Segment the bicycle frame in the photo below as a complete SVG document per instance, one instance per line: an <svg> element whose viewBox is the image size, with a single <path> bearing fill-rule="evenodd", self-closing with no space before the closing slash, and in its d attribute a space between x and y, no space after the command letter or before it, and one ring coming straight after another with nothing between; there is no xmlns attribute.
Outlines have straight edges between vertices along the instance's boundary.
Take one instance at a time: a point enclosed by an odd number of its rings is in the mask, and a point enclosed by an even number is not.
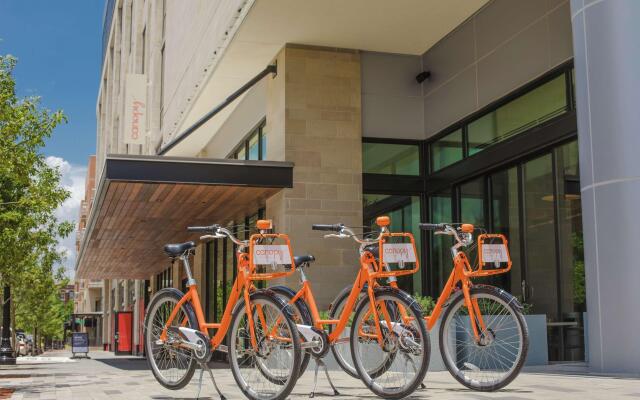
<svg viewBox="0 0 640 400"><path fill-rule="evenodd" d="M414 269L402 271L383 271L376 262L374 256L369 252L365 252L361 255L360 262L361 266L344 308L339 319L327 320L321 319L319 313L317 305L309 282L303 272L302 287L290 301L289 304L294 304L298 299L302 299L306 302L310 309L314 327L318 329L324 329L324 325L335 325L335 328L328 337L329 343L337 343L349 320L351 314L358 301L360 294L367 284L367 296L371 306L371 310L374 310L376 303L374 293L375 287L380 286L377 281L379 279L411 274L415 273L419 268L418 260ZM375 336L381 346L383 346L383 335L380 324L378 313L373 313L376 331ZM383 300L377 303L382 307L382 313L387 326L392 326L390 315ZM389 234L386 236L400 236L409 237L415 252L415 243L412 234L402 234ZM405 310L401 309L403 319L408 322L411 318L407 316ZM360 335L366 335L362 331Z"/></svg>
<svg viewBox="0 0 640 400"><path fill-rule="evenodd" d="M181 298L170 315L160 336L161 340L167 340L167 330L172 324L178 312L185 303L190 302L196 314L199 330L210 339L212 350L217 349L223 343L230 325L232 313L241 295L244 301L247 315L251 315L251 309L250 294L257 289L253 282L257 280L268 280L286 276L293 274L293 267L290 271L267 273L257 273L252 257L254 246L258 240L266 238L279 238L285 240L291 255L291 246L288 236L281 234L270 234L262 233L252 235L249 240L249 255L239 248L237 254L237 275L220 323L211 323L206 321L200 300L196 282L191 277L187 254L180 257L184 264L190 283L187 293ZM258 343L256 337L254 319L248 318L252 349L257 350ZM260 322L266 332L266 322L261 307L255 307ZM209 334L209 329L215 329L217 333L211 338ZM186 316L180 325L185 327L188 322ZM290 260L293 266L293 259ZM290 340L285 338L281 340Z"/></svg>
<svg viewBox="0 0 640 400"><path fill-rule="evenodd" d="M508 272L511 266L511 262L509 260L509 269L498 271L473 271L465 254L458 250L453 260L454 267L450 275L445 284L431 315L424 317L429 331L434 327L440 316L444 306L460 282L461 289L464 297L465 305L467 308L474 336L476 340L480 340L480 333L486 329L477 301L471 298L470 290L473 285L470 277L477 276L486 276L495 274ZM388 283L393 287L398 287L396 280ZM505 238L501 235L486 235Z"/></svg>

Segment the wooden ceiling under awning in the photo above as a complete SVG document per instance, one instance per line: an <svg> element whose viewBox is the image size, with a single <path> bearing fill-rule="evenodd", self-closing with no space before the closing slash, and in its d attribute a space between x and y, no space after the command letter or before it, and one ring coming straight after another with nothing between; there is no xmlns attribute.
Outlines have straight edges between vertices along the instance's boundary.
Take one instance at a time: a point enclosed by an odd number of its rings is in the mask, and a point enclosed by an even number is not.
<svg viewBox="0 0 640 400"><path fill-rule="evenodd" d="M222 224L243 218L264 206L266 200L284 188L292 187L293 164L282 162L192 159L154 156L109 156L106 160L76 264L76 277L82 279L146 279L168 267L168 259L163 250L163 244L195 240L198 236L186 231L187 226L197 225Z"/></svg>

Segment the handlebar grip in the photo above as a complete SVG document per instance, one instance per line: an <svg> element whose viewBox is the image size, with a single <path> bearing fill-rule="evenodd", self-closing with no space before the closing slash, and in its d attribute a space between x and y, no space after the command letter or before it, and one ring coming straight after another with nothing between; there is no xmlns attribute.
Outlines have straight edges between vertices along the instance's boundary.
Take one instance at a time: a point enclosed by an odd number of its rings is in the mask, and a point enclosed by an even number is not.
<svg viewBox="0 0 640 400"><path fill-rule="evenodd" d="M440 224L426 223L420 223L419 226L420 229L433 231L444 230L446 225L441 223Z"/></svg>
<svg viewBox="0 0 640 400"><path fill-rule="evenodd" d="M216 231L219 226L217 225L213 225L209 226L197 226L187 227L187 231L190 232L196 232L213 233Z"/></svg>
<svg viewBox="0 0 640 400"><path fill-rule="evenodd" d="M312 226L312 230L325 231L329 231L340 232L344 226L343 224L313 224Z"/></svg>

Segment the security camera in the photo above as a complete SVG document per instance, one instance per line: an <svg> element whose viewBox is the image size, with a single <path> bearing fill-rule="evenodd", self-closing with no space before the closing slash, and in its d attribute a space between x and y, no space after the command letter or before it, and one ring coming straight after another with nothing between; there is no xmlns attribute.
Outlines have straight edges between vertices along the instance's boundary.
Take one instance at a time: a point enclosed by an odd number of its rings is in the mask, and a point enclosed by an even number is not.
<svg viewBox="0 0 640 400"><path fill-rule="evenodd" d="M418 83L422 83L430 78L431 74L430 71L424 71L420 73L415 78Z"/></svg>

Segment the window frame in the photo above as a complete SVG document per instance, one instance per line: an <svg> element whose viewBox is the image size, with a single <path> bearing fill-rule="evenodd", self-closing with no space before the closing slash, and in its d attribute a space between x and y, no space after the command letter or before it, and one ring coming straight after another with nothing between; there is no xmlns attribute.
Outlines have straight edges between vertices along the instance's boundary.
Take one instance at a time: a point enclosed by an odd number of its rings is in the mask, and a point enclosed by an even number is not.
<svg viewBox="0 0 640 400"><path fill-rule="evenodd" d="M427 152L431 158L432 145L436 142L459 129L462 129L462 137L463 155L462 159L443 168L434 170L430 159L427 175L431 175L440 172L469 158L475 157L483 151L478 152L473 155L469 155L468 125L491 113L496 111L502 107L561 76L565 77L566 112L552 118L539 124L528 128L508 138L493 145L508 142L522 134L538 127L555 121L568 113L575 112L575 105L573 100L575 97L574 88L572 82L572 73L574 66L573 60L569 60L544 74L538 78L520 87L508 94L460 120L427 139L426 140Z"/></svg>
<svg viewBox="0 0 640 400"><path fill-rule="evenodd" d="M266 118L262 118L241 140L238 145L236 145L226 158L233 159L237 159L247 161L253 161L264 160L266 149L263 149L262 140L266 133L264 133L264 129L266 125ZM257 138L258 152L258 160L249 160L249 143L254 136L258 137ZM244 150L244 159L240 159L238 158L240 150Z"/></svg>

